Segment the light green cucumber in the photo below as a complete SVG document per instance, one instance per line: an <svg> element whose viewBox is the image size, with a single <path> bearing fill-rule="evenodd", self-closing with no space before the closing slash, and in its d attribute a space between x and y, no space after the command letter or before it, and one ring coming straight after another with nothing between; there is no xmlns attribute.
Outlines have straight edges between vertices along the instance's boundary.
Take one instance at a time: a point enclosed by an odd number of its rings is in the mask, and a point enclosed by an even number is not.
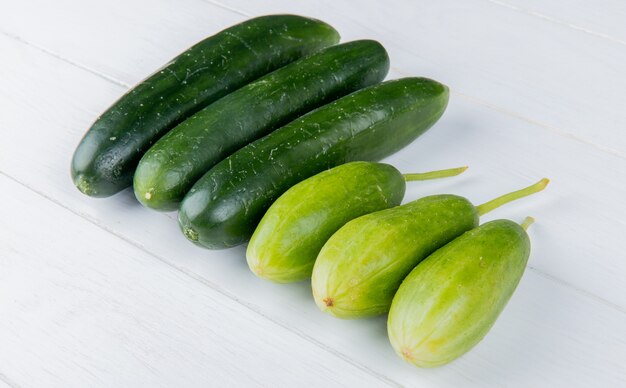
<svg viewBox="0 0 626 388"><path fill-rule="evenodd" d="M416 174L402 174L395 168L388 164L371 162L350 162L320 173L297 184L289 189L274 202L265 214L255 231L248 246L246 255L249 267L259 277L279 283L295 282L310 278L314 262L323 245L331 235L347 222L362 215L399 205L403 199L406 187L405 181L425 180L457 175L464 171L466 167Z"/></svg>
<svg viewBox="0 0 626 388"><path fill-rule="evenodd" d="M489 331L511 297L525 270L530 251L530 241L525 230L533 220L528 217L521 226L509 220L498 220L489 222L467 232L430 255L405 278L393 300L388 319L388 335L395 352L408 362L420 367L433 367L445 364L457 358L475 346Z"/></svg>
<svg viewBox="0 0 626 388"><path fill-rule="evenodd" d="M476 207L468 199L454 195L433 195L397 207L376 212L352 220L341 228L326 242L316 260L312 275L312 289L316 303L323 311L340 318L358 318L382 314L388 311L393 297L402 281L412 269L430 254L463 233L476 227L480 216L506 203L542 190L549 181L545 178L534 185L502 196Z"/></svg>

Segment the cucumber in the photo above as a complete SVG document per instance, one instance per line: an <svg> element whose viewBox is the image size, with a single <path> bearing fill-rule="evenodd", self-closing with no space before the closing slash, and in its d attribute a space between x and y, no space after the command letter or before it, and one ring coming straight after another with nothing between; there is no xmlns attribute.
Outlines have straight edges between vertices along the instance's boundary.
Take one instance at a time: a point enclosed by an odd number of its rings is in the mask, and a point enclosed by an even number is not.
<svg viewBox="0 0 626 388"><path fill-rule="evenodd" d="M251 238L246 254L249 267L259 277L279 283L294 282L310 278L314 262L325 242L342 226L347 222L362 215L399 205L403 199L406 187L405 181L414 181L458 175L466 169L465 167L417 174L402 174L394 167L385 163L362 162L357 161L344 164L322 172L299 183L289 189L274 202L263 217Z"/></svg>
<svg viewBox="0 0 626 388"><path fill-rule="evenodd" d="M467 199L454 195L443 194L424 197L401 206L365 215L347 223L328 239L316 259L312 274L312 292L317 306L323 311L338 318L351 319L373 316L387 312L393 297L403 279L421 260L446 243L478 225L478 214L475 208Z"/></svg>
<svg viewBox="0 0 626 388"><path fill-rule="evenodd" d="M275 199L293 185L326 169L351 161L359 160L370 161L381 159L405 146L432 126L444 112L448 99L448 88L438 82L423 78L407 78L387 82L360 90L317 109L286 125L237 151L213 167L194 185L181 204L179 222L181 229L187 238L201 246L214 249L235 246L248 240L264 213Z"/></svg>
<svg viewBox="0 0 626 388"><path fill-rule="evenodd" d="M272 15L252 19L229 28L196 44L125 94L97 119L81 141L74 154L71 166L71 172L75 184L81 192L94 197L108 197L131 185L136 166L143 153L162 135L181 121L217 99L261 76L301 57L338 42L340 36L332 27L320 21L293 15Z"/></svg>
<svg viewBox="0 0 626 388"><path fill-rule="evenodd" d="M401 206L376 212L354 219L342 227L325 243L316 260L312 275L312 290L315 301L320 309L336 317L347 319L367 317L386 313L401 282L420 262L437 249L478 225L479 217L511 201L539 192L546 187L549 181L545 178L535 184L525 188L499 197L476 207L467 198L445 194L428 196Z"/></svg>
<svg viewBox="0 0 626 388"><path fill-rule="evenodd" d="M533 220L527 217L522 226L508 220L498 220L489 222L464 234L430 255L406 277L393 300L388 318L388 335L394 350L405 360L419 367L433 367L445 364L457 358L475 346L488 332L514 292L525 270L530 251L530 241L525 230Z"/></svg>
<svg viewBox="0 0 626 388"><path fill-rule="evenodd" d="M142 204L157 210L174 210L194 183L215 164L241 147L310 110L356 90L382 81L389 69L389 60L385 50L377 41L361 40L331 47L294 62L243 87L210 105L175 127L152 146L140 160L134 178L135 195Z"/></svg>

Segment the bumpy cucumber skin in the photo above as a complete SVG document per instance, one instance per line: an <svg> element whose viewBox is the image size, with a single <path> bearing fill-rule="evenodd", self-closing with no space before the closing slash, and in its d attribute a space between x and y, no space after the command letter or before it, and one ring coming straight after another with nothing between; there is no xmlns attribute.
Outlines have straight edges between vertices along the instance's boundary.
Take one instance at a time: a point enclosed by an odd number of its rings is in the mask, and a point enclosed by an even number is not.
<svg viewBox="0 0 626 388"><path fill-rule="evenodd" d="M144 205L157 210L174 210L194 183L215 164L241 147L310 110L359 89L383 81L389 67L389 60L385 49L376 41L362 40L330 47L294 62L241 88L210 105L183 122L166 134L149 149L140 161L134 176L134 188L137 199Z"/></svg>
<svg viewBox="0 0 626 388"><path fill-rule="evenodd" d="M369 214L350 221L336 232L325 244L317 257L312 276L312 288L315 301L319 308L328 313L339 318L350 319L372 316L385 313L389 310L393 297L402 281L416 265L434 251L465 232L477 226L479 217L475 207L465 198L453 195L433 195L393 208Z"/></svg>
<svg viewBox="0 0 626 388"><path fill-rule="evenodd" d="M175 125L210 103L257 78L303 56L338 42L340 36L332 27L320 21L293 15L272 15L252 19L227 29L194 45L124 95L97 119L81 141L76 150L72 161L71 172L75 184L83 193L95 197L108 197L131 185L136 166L143 153L161 136Z"/></svg>
<svg viewBox="0 0 626 388"><path fill-rule="evenodd" d="M444 112L448 99L448 88L438 82L423 78L406 78L387 82L360 90L317 109L237 151L213 167L194 185L181 204L179 215L179 223L182 231L191 241L201 246L214 249L226 248L243 243L249 239L263 214L276 199L291 186L326 169L351 161L375 161L401 149L432 126Z"/></svg>
<svg viewBox="0 0 626 388"><path fill-rule="evenodd" d="M509 220L497 220L486 223L466 233L431 255L413 270L404 281L394 298L388 318L388 334L393 348L405 360L419 367L433 367L445 364L457 358L472 348L486 335L509 300L523 275L530 252L530 242L528 236L521 226Z"/></svg>
<svg viewBox="0 0 626 388"><path fill-rule="evenodd" d="M320 173L297 184L289 189L274 202L265 214L255 231L248 246L246 255L249 266L257 276L279 283L295 282L310 278L314 262L324 243L342 226L347 222L362 215L400 205L406 189L404 176L393 166L381 163L361 162L351 162Z"/></svg>

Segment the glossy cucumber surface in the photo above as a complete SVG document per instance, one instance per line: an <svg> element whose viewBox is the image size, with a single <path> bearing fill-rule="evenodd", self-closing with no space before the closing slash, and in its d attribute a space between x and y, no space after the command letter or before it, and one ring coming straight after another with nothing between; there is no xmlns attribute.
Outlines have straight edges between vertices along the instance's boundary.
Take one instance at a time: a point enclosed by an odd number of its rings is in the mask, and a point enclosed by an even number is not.
<svg viewBox="0 0 626 388"><path fill-rule="evenodd" d="M388 311L395 293L403 280L413 268L434 251L465 232L477 226L479 217L475 207L464 197L443 194L425 197L407 204L365 215L349 222L332 235L321 250L316 260L312 276L312 290L316 304L324 311L339 318L360 318L382 314Z"/></svg>
<svg viewBox="0 0 626 388"><path fill-rule="evenodd" d="M136 166L144 152L161 136L181 121L219 98L267 73L283 66L301 57L338 42L340 36L332 27L318 20L292 15L271 15L252 19L224 30L198 43L184 52L125 94L98 118L83 138L75 151L71 166L73 181L80 191L94 197L107 197L131 185Z"/></svg>
<svg viewBox="0 0 626 388"><path fill-rule="evenodd" d="M272 202L293 185L326 169L351 161L375 161L393 153L404 147L432 126L442 115L447 105L448 97L448 88L438 82L424 78L404 78L365 88L319 108L284 126L237 151L213 167L193 186L182 202L179 214L179 225L187 238L199 245L209 248L225 248L243 243L249 239L261 218Z"/></svg>
<svg viewBox="0 0 626 388"><path fill-rule="evenodd" d="M137 199L144 205L157 210L174 210L194 183L215 164L238 149L312 109L359 89L383 81L390 65L386 50L377 42L369 40L360 40L327 48L285 66L241 88L213 103L175 127L152 146L141 159L134 176L134 189Z"/></svg>
<svg viewBox="0 0 626 388"><path fill-rule="evenodd" d="M310 278L314 262L325 242L341 227L347 222L362 215L400 205L404 195L406 186L404 176L395 168L389 164L366 162L351 162L320 173L297 184L289 189L274 202L265 214L255 231L248 246L246 256L251 270L260 277L279 283L294 282Z"/></svg>
<svg viewBox="0 0 626 388"><path fill-rule="evenodd" d="M396 352L407 361L419 367L433 367L448 363L466 352L478 343L488 332L511 297L524 272L530 252L530 241L525 231L520 225L508 220L496 220L484 224L462 235L428 257L409 274L394 297L388 319L388 332L391 343Z"/></svg>

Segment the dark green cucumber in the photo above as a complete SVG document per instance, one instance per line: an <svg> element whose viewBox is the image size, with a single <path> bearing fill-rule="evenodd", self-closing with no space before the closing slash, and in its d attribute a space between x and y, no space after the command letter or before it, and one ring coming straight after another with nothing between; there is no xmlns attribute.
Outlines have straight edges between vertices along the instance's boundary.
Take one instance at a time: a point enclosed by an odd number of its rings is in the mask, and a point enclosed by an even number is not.
<svg viewBox="0 0 626 388"><path fill-rule="evenodd" d="M274 200L293 185L326 169L354 160L375 161L401 149L432 126L444 112L448 99L448 88L438 82L423 78L406 78L380 84L358 91L315 110L248 145L226 158L211 169L194 185L181 204L179 219L181 229L191 241L208 248L224 248L240 244L248 240L262 216Z"/></svg>
<svg viewBox="0 0 626 388"><path fill-rule="evenodd" d="M414 174L403 174L390 164L357 161L344 164L322 172L295 185L280 196L270 207L255 230L248 245L246 256L249 267L259 277L279 283L295 282L310 278L314 263L325 242L340 228L349 221L360 216L399 205L404 197L406 182L454 176L464 172L466 167Z"/></svg>
<svg viewBox="0 0 626 388"><path fill-rule="evenodd" d="M252 19L229 28L200 42L178 56L161 69L129 91L98 118L77 147L72 162L71 170L74 183L83 193L95 197L107 197L131 185L136 166L143 153L161 136L175 125L204 107L234 90L267 73L283 66L301 57L338 42L340 36L332 27L320 21L293 15L272 15Z"/></svg>
<svg viewBox="0 0 626 388"><path fill-rule="evenodd" d="M390 67L386 50L376 41L362 40L330 47L294 62L243 87L208 106L174 128L153 145L141 159L134 176L134 193L142 204L157 210L174 210L194 183L215 164L241 147L310 110L356 90L382 81Z"/></svg>
<svg viewBox="0 0 626 388"><path fill-rule="evenodd" d="M525 230L533 219L528 217L521 226L509 220L497 220L486 223L462 235L435 252L414 268L402 283L393 299L388 319L388 333L390 341L397 354L407 361L419 367L433 367L445 364L457 358L475 346L489 331L513 294L525 270L530 252L530 241Z"/></svg>

